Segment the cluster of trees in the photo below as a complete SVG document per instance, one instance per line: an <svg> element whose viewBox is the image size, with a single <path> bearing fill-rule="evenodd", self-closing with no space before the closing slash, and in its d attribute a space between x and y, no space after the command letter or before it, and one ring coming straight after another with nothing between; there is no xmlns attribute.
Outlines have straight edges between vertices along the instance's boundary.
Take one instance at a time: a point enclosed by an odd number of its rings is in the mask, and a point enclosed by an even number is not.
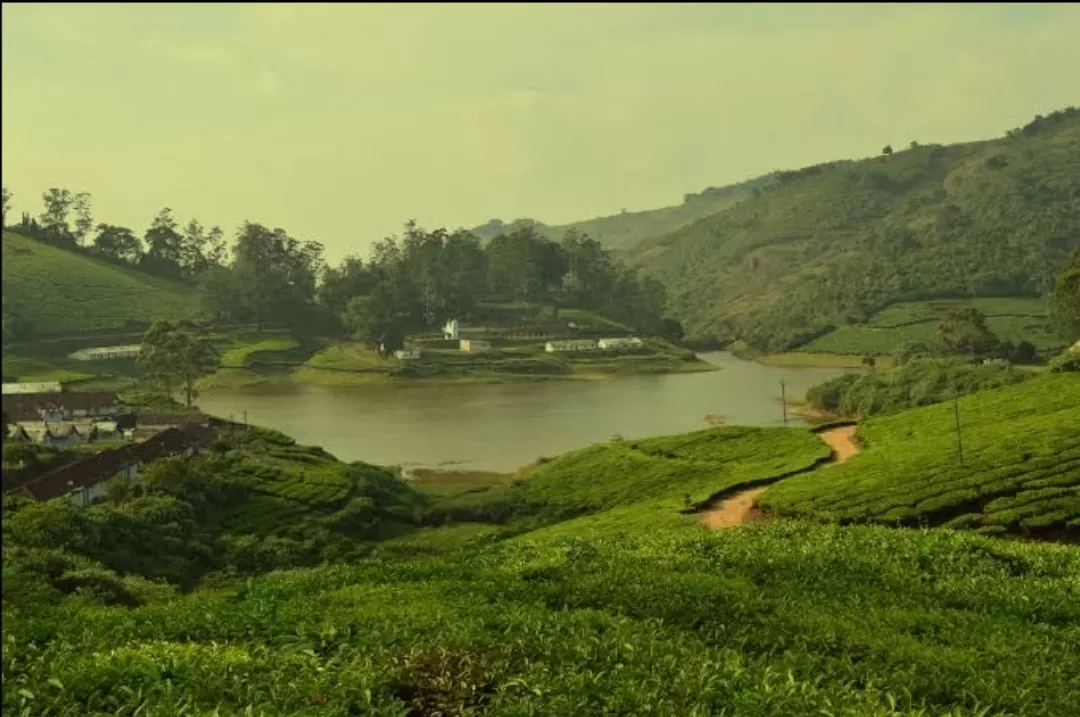
<svg viewBox="0 0 1080 717"><path fill-rule="evenodd" d="M1030 341L1022 341L1015 345L1008 341L1001 341L987 326L986 316L976 309L971 307L951 308L943 314L935 329L935 337L941 348L947 353L968 355L974 357L987 357L1000 358L1021 363L1033 363L1037 357L1037 349Z"/></svg>
<svg viewBox="0 0 1080 717"><path fill-rule="evenodd" d="M360 339L393 347L407 332L436 329L449 318L469 319L476 315L481 303L521 301L549 305L556 316L561 306L593 310L648 332L681 339L681 326L663 315L667 298L661 283L622 266L594 239L570 230L559 244L546 239L532 226L522 226L509 233L496 236L485 246L468 231L425 230L410 221L401 239L389 238L377 244L368 264L354 257L326 271L319 292L320 304L341 318L345 329Z"/></svg>
<svg viewBox="0 0 1080 717"><path fill-rule="evenodd" d="M170 209L162 209L141 238L128 227L91 221L89 194L53 188L43 194L44 210L37 219L24 214L19 230L29 236L82 248L108 259L200 285L208 312L218 321L282 325L304 333L346 331L366 341L399 343L407 332L436 328L449 318L472 319L482 301L525 301L550 305L555 313L562 305L593 310L647 332L681 339L681 325L664 315L667 297L663 285L623 266L596 240L570 230L560 242L551 241L529 222L508 228L485 244L468 231L425 230L410 221L401 237L389 237L376 245L368 262L351 256L336 266L326 266L321 243L297 239L284 230L246 221L239 231L229 256L223 230L192 220L182 228ZM10 193L5 189L5 212Z"/></svg>
<svg viewBox="0 0 1080 717"><path fill-rule="evenodd" d="M212 267L222 265L226 258L226 244L223 230L219 226L205 227L195 218L182 228L169 207L162 209L154 218L142 238L128 227L107 223L94 223L90 194L61 188L51 188L42 195L44 209L36 218L24 212L17 228L24 235L71 248L81 248L108 260L136 267L153 274L177 279L196 280ZM5 227L7 209L12 195L6 186L3 191Z"/></svg>

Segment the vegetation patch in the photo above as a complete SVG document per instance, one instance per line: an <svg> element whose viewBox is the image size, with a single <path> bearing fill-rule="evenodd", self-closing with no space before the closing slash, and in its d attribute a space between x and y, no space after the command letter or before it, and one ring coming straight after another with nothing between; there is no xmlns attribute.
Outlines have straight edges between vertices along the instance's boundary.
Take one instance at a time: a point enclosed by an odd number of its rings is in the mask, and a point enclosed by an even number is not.
<svg viewBox="0 0 1080 717"><path fill-rule="evenodd" d="M779 515L803 515L844 522L865 521L907 526L930 525L1076 540L1080 537L1080 431L1080 384L1070 374L1050 374L1014 386L972 394L961 399L864 421L859 428L859 440L866 450L848 462L825 471L796 476L769 489L758 502Z"/></svg>

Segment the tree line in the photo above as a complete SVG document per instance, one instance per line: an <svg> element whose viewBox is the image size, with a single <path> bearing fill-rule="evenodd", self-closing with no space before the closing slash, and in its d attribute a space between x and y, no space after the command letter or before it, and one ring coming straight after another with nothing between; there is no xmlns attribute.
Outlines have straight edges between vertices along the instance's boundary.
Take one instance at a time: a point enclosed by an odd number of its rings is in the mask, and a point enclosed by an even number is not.
<svg viewBox="0 0 1080 717"><path fill-rule="evenodd" d="M194 219L182 227L168 207L159 212L141 238L128 227L93 221L88 193L52 188L42 194L44 209L37 218L24 214L17 230L28 236L90 252L108 260L198 285L208 313L215 321L284 326L300 333L349 334L373 344L398 345L408 333L437 329L449 318L475 319L483 302L525 302L549 306L555 317L562 306L592 310L642 331L677 340L683 335L680 324L664 314L668 298L662 284L622 265L595 238L570 230L560 242L550 241L533 226L519 226L484 242L466 230L423 229L414 222L406 223L403 234L378 241L367 260L351 255L336 265L326 264L320 242L299 239L282 229L245 221L229 248L220 226L206 227ZM5 218L11 195L4 187Z"/></svg>

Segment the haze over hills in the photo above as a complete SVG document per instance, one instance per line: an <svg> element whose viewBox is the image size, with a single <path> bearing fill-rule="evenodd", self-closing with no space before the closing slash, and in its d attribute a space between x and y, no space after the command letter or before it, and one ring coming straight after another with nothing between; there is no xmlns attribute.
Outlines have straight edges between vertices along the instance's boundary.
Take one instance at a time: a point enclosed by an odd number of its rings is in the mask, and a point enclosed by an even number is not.
<svg viewBox="0 0 1080 717"><path fill-rule="evenodd" d="M497 219L469 230L481 239L488 240L502 233L508 233L525 226L530 226L545 237L554 241L560 241L567 231L571 230L587 234L610 249L617 251L626 250L638 243L676 230L731 207L746 199L754 196L775 179L771 174L723 187L709 187L698 193L685 194L683 203L679 205L635 212L624 211L620 214L558 225L549 225L534 219L520 219L507 223Z"/></svg>
<svg viewBox="0 0 1080 717"><path fill-rule="evenodd" d="M781 350L803 345L839 326L863 323L876 312L896 302L946 298L1003 297L1046 297L1071 250L1080 244L1080 110L1068 108L1035 120L997 140L950 145L913 145L864 160L830 162L794 171L777 172L738 184L688 195L682 205L551 226L529 219L504 224L497 220L471 230L484 239L528 225L556 242L569 230L583 231L663 281L672 297L672 308L693 338L741 339L763 349Z"/></svg>

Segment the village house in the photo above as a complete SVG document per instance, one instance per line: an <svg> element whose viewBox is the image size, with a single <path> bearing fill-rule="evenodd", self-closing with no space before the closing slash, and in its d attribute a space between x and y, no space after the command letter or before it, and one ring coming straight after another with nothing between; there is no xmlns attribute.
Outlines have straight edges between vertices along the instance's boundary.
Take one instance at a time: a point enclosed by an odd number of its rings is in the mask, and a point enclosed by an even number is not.
<svg viewBox="0 0 1080 717"><path fill-rule="evenodd" d="M592 351L597 349L597 342L589 339L576 339L572 340L550 341L545 344L545 351L549 353Z"/></svg>
<svg viewBox="0 0 1080 717"><path fill-rule="evenodd" d="M82 418L110 416L120 410L120 403L116 393L105 391L81 392L58 392L27 394L8 394L3 397L3 409L8 415L10 420L17 422L30 421L61 421Z"/></svg>
<svg viewBox="0 0 1080 717"><path fill-rule="evenodd" d="M461 352L474 353L478 353L487 352L492 350L492 344L490 340L474 339L459 339L459 348Z"/></svg>
<svg viewBox="0 0 1080 717"><path fill-rule="evenodd" d="M22 485L15 485L5 489L5 494L22 493L40 501L66 496L77 505L87 506L104 496L108 479L119 477L128 483L135 482L141 467L161 458L179 455L191 457L210 445L218 433L214 429L192 423L179 428L170 428L140 443L104 451L46 473Z"/></svg>
<svg viewBox="0 0 1080 717"><path fill-rule="evenodd" d="M597 347L601 350L620 350L640 348L644 345L641 339L637 337L621 337L619 338L603 338L597 341Z"/></svg>
<svg viewBox="0 0 1080 717"><path fill-rule="evenodd" d="M492 331L486 327L475 327L463 325L456 319L452 319L445 324L443 331L445 340L457 340L469 338L477 338L486 336Z"/></svg>
<svg viewBox="0 0 1080 717"><path fill-rule="evenodd" d="M139 356L142 348L140 344L133 344L131 345L112 346L80 349L69 354L69 358L84 361L126 359L133 359Z"/></svg>

